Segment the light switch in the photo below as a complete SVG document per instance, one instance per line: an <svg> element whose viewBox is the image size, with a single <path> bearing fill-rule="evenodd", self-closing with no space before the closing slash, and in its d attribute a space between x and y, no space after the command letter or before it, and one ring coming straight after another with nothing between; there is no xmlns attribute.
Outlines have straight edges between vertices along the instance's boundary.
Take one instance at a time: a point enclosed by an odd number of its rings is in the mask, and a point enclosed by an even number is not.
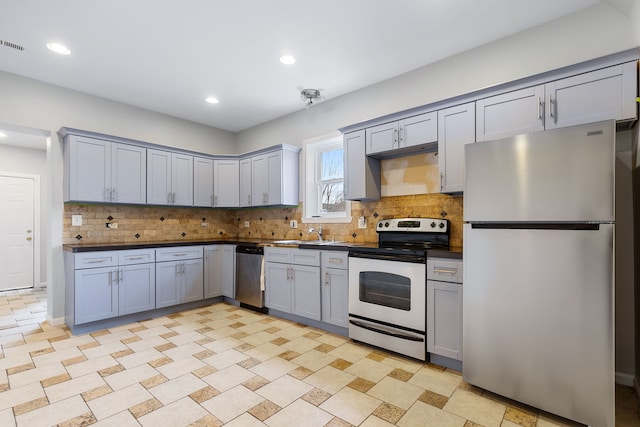
<svg viewBox="0 0 640 427"><path fill-rule="evenodd" d="M82 226L83 222L83 218L82 215L72 215L72 226Z"/></svg>

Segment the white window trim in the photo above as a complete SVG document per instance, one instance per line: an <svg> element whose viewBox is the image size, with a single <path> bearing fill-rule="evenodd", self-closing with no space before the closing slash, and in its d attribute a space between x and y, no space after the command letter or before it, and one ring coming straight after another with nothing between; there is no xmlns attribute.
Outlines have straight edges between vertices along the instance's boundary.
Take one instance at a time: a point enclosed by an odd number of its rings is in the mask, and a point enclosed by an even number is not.
<svg viewBox="0 0 640 427"><path fill-rule="evenodd" d="M311 155L309 146L318 142L333 139L342 139L342 134L337 131L321 136L309 139L303 141L304 162L301 176L303 179L304 184L302 187L303 213L302 212L301 223L349 223L352 221L351 210L351 201L345 200L345 212L346 216L341 216L337 217L331 216L316 217L308 216L308 206L307 195L316 193L309 190L315 183L315 178L311 184L307 178L309 170L315 171L315 156Z"/></svg>

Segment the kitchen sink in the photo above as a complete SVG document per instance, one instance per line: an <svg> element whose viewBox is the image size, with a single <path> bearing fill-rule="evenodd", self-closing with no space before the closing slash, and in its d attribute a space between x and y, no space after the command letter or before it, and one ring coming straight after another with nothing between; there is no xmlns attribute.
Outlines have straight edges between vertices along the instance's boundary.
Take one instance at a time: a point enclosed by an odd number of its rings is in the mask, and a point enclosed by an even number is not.
<svg viewBox="0 0 640 427"><path fill-rule="evenodd" d="M277 240L272 242L273 244L280 245L301 245L305 244L318 245L325 245L338 244L345 243L342 241L330 241L310 240Z"/></svg>

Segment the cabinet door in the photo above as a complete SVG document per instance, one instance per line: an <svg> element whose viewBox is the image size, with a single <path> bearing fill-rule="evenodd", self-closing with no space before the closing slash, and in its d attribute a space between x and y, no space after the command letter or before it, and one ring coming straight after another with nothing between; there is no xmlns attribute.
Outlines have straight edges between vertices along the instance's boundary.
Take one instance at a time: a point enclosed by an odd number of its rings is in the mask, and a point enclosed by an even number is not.
<svg viewBox="0 0 640 427"><path fill-rule="evenodd" d="M437 112L432 112L404 119L399 122L399 147L406 147L420 145L438 141L438 121Z"/></svg>
<svg viewBox="0 0 640 427"><path fill-rule="evenodd" d="M320 287L320 268L311 266L291 265L293 281L291 287L291 313L315 320L321 320Z"/></svg>
<svg viewBox="0 0 640 427"><path fill-rule="evenodd" d="M197 157L194 157L193 161L194 175L193 187L194 197L194 206L201 207L210 207L214 206L214 160Z"/></svg>
<svg viewBox="0 0 640 427"><path fill-rule="evenodd" d="M370 155L392 150L399 147L398 145L399 141L398 136L398 122L393 122L380 125L366 129L366 154Z"/></svg>
<svg viewBox="0 0 640 427"><path fill-rule="evenodd" d="M180 272L183 261L174 261L172 262L166 262L156 263L156 308L160 308L179 304L181 300Z"/></svg>
<svg viewBox="0 0 640 427"><path fill-rule="evenodd" d="M291 272L289 264L265 262L265 305L269 308L288 313L291 313Z"/></svg>
<svg viewBox="0 0 640 427"><path fill-rule="evenodd" d="M463 319L462 306L463 288L461 284L434 281L428 280L427 285L427 351L457 360L462 360L462 323Z"/></svg>
<svg viewBox="0 0 640 427"><path fill-rule="evenodd" d="M193 206L193 156L174 153L172 155L172 190L173 194L172 199L172 204L180 206Z"/></svg>
<svg viewBox="0 0 640 427"><path fill-rule="evenodd" d="M327 268L323 268L321 276L322 284L321 298L322 304L322 321L335 325L343 327L348 327L348 270L344 269Z"/></svg>
<svg viewBox="0 0 640 427"><path fill-rule="evenodd" d="M239 161L234 159L228 160L214 160L214 207L239 207L240 186Z"/></svg>
<svg viewBox="0 0 640 427"><path fill-rule="evenodd" d="M225 297L235 298L235 272L236 268L235 259L235 253L236 245L223 245L222 250L222 292Z"/></svg>
<svg viewBox="0 0 640 427"><path fill-rule="evenodd" d="M203 274L203 259L195 259L193 260L186 260L182 262L181 268L180 278L182 289L181 298L180 302L183 303L202 300L203 296L204 281Z"/></svg>
<svg viewBox="0 0 640 427"><path fill-rule="evenodd" d="M441 192L446 193L461 192L464 188L464 145L475 142L475 106L474 102L438 111L438 165L441 176Z"/></svg>
<svg viewBox="0 0 640 427"><path fill-rule="evenodd" d="M76 201L99 202L111 201L111 142L91 138L71 136L69 140L69 162L68 166L69 188L69 195L68 200Z"/></svg>
<svg viewBox="0 0 640 427"><path fill-rule="evenodd" d="M204 299L221 296L223 284L222 279L223 260L222 251L222 245L213 245L204 247Z"/></svg>
<svg viewBox="0 0 640 427"><path fill-rule="evenodd" d="M112 159L111 164L111 178L112 182L111 195L111 201L114 202L132 204L146 204L146 148L117 143L112 143L111 155Z"/></svg>
<svg viewBox="0 0 640 427"><path fill-rule="evenodd" d="M252 177L251 182L252 206L259 206L267 204L269 187L268 184L268 156L263 154L264 155L255 156L251 158L251 169Z"/></svg>
<svg viewBox="0 0 640 427"><path fill-rule="evenodd" d="M171 153L166 151L147 149L147 204L167 205L172 203L171 174Z"/></svg>
<svg viewBox="0 0 640 427"><path fill-rule="evenodd" d="M252 171L251 158L247 158L239 160L239 186L240 190L239 201L239 207L247 207L252 206Z"/></svg>
<svg viewBox="0 0 640 427"><path fill-rule="evenodd" d="M546 104L545 130L612 119L618 120L629 119L634 119L636 115L635 97L636 91L635 67L638 65L634 62L598 70L545 84Z"/></svg>
<svg viewBox="0 0 640 427"><path fill-rule="evenodd" d="M77 270L75 272L75 323L80 324L114 317L118 315L118 270L114 267L102 267Z"/></svg>
<svg viewBox="0 0 640 427"><path fill-rule="evenodd" d="M282 158L282 151L278 151L266 154L267 168L267 186L266 205L277 205L282 204L283 197L282 190L282 177L283 171Z"/></svg>
<svg viewBox="0 0 640 427"><path fill-rule="evenodd" d="M154 309L156 304L155 293L155 263L149 263L145 264L138 264L119 267L119 315L123 315L145 311Z"/></svg>
<svg viewBox="0 0 640 427"><path fill-rule="evenodd" d="M544 130L544 86L535 86L483 99L476 102L476 141L482 141L503 138L519 134L527 133Z"/></svg>
<svg viewBox="0 0 640 427"><path fill-rule="evenodd" d="M365 130L360 131L352 132L344 135L344 163L345 197L347 200L370 201L380 200L380 160L367 156L365 150Z"/></svg>

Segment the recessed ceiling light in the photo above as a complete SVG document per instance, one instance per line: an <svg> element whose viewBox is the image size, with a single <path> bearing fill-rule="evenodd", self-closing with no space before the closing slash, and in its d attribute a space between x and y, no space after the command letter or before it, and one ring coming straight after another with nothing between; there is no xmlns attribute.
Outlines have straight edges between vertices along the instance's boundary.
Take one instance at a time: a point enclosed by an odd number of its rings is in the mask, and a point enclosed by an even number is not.
<svg viewBox="0 0 640 427"><path fill-rule="evenodd" d="M293 56L289 55L284 55L280 57L280 62L286 65L291 65L295 63L296 61L296 60Z"/></svg>
<svg viewBox="0 0 640 427"><path fill-rule="evenodd" d="M220 102L219 101L217 98L213 97L208 97L204 100L207 102L212 104L216 104Z"/></svg>
<svg viewBox="0 0 640 427"><path fill-rule="evenodd" d="M0 132L0 138L4 138L8 136L4 133Z"/></svg>
<svg viewBox="0 0 640 427"><path fill-rule="evenodd" d="M71 52L67 47L61 44L57 43L48 43L46 44L47 48L56 53L64 55L69 55Z"/></svg>

